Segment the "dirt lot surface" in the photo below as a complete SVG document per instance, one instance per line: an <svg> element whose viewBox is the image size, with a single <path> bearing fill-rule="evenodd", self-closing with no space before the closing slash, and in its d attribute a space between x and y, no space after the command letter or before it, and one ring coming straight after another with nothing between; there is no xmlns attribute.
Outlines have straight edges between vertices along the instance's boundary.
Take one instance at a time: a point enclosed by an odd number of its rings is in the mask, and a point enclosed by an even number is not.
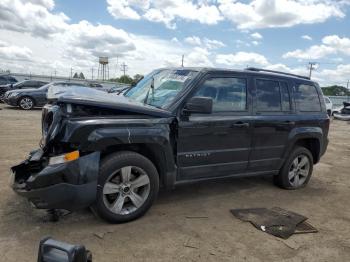
<svg viewBox="0 0 350 262"><path fill-rule="evenodd" d="M55 223L45 221L45 212L33 209L25 200L15 194L8 186L9 167L23 160L29 151L37 148L41 133L40 128L41 110L36 110L28 112L10 108L0 104L0 195L0 261L36 261L38 242L43 236L50 236L67 242L83 244L93 252L94 261L319 261L350 261L350 139L350 125L345 122L335 121L331 122L330 141L327 153L316 167L310 183L306 188L295 191L288 191L277 188L273 185L270 177L232 179L182 186L170 192L161 192L156 203L144 217L134 222L118 225L110 225L97 218L88 210L84 210L70 214ZM230 214L229 210L233 208L270 207L278 206L307 216L310 223L320 230L317 234L294 235L289 240L282 240L255 229L248 223L241 222ZM195 215L202 218L188 218Z"/></svg>

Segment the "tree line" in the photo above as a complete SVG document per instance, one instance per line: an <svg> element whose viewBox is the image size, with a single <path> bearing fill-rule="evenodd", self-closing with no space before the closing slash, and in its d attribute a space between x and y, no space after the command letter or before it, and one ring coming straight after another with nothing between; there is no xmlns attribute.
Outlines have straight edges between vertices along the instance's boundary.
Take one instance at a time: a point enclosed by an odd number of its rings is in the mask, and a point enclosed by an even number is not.
<svg viewBox="0 0 350 262"><path fill-rule="evenodd" d="M137 74L132 77L126 74L118 78L113 78L109 79L110 81L115 82L127 84L132 85L136 85L136 83L140 81L144 76L140 74Z"/></svg>
<svg viewBox="0 0 350 262"><path fill-rule="evenodd" d="M333 85L331 86L322 87L323 94L326 96L350 96L350 90L343 86Z"/></svg>

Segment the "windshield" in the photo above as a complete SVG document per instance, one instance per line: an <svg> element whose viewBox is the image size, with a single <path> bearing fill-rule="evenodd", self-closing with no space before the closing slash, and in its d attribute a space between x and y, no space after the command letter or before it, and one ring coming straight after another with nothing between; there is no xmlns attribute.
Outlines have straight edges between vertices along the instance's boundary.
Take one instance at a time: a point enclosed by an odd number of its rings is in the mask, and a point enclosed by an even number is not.
<svg viewBox="0 0 350 262"><path fill-rule="evenodd" d="M22 82L18 82L14 84L13 83L13 87L19 87L23 85L23 84L27 82L28 81L20 81Z"/></svg>
<svg viewBox="0 0 350 262"><path fill-rule="evenodd" d="M37 89L40 90L44 90L49 88L49 87L54 85L54 83L49 83L45 85L44 85Z"/></svg>
<svg viewBox="0 0 350 262"><path fill-rule="evenodd" d="M191 80L199 73L193 70L183 69L163 69L161 70L156 70L151 73L144 78L134 87L127 91L124 95L129 98L136 101L160 108L165 108L173 101L176 96L187 84Z"/></svg>

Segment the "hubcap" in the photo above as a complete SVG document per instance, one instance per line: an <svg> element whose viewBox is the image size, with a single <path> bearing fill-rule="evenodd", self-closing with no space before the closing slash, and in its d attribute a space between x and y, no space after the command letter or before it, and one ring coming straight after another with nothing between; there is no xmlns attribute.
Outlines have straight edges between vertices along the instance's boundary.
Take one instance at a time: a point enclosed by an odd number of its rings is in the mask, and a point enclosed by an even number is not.
<svg viewBox="0 0 350 262"><path fill-rule="evenodd" d="M22 100L21 98L20 105L23 109L28 109L32 108L33 104L33 101L29 98L23 98Z"/></svg>
<svg viewBox="0 0 350 262"><path fill-rule="evenodd" d="M103 200L106 207L113 213L120 215L126 215L131 213L135 211L144 204L149 195L150 191L150 181L148 176L144 170L138 167L132 166L127 166L118 170L109 177L106 182L103 188Z"/></svg>
<svg viewBox="0 0 350 262"><path fill-rule="evenodd" d="M303 185L306 180L309 173L310 168L310 164L309 159L306 155L298 155L293 161L289 170L288 177L291 184L295 187L297 187Z"/></svg>

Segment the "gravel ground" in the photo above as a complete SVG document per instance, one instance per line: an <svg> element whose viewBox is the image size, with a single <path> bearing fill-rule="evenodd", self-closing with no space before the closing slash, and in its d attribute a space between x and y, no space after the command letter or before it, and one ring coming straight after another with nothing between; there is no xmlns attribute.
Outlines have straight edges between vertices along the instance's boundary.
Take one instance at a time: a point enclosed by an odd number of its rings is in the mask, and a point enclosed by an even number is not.
<svg viewBox="0 0 350 262"><path fill-rule="evenodd" d="M312 179L306 188L295 191L288 191L277 188L273 185L270 177L231 179L181 186L170 192L161 192L155 204L143 218L127 224L111 225L97 218L88 209L69 214L56 223L47 222L45 212L33 209L25 200L15 194L8 186L9 167L23 160L29 151L37 148L40 137L40 124L41 110L34 110L29 112L11 108L0 104L0 174L0 245L1 261L36 261L39 240L46 235L68 242L84 244L93 254L94 261L283 261L348 261L350 254L350 210L349 206L350 194L350 145L349 134L350 126L347 122L331 121L330 143L326 154L315 168ZM294 235L287 240L282 240L257 230L248 223L242 222L231 215L229 210L233 208L270 207L275 206L294 211L309 217L309 222L320 231L315 234Z"/></svg>

